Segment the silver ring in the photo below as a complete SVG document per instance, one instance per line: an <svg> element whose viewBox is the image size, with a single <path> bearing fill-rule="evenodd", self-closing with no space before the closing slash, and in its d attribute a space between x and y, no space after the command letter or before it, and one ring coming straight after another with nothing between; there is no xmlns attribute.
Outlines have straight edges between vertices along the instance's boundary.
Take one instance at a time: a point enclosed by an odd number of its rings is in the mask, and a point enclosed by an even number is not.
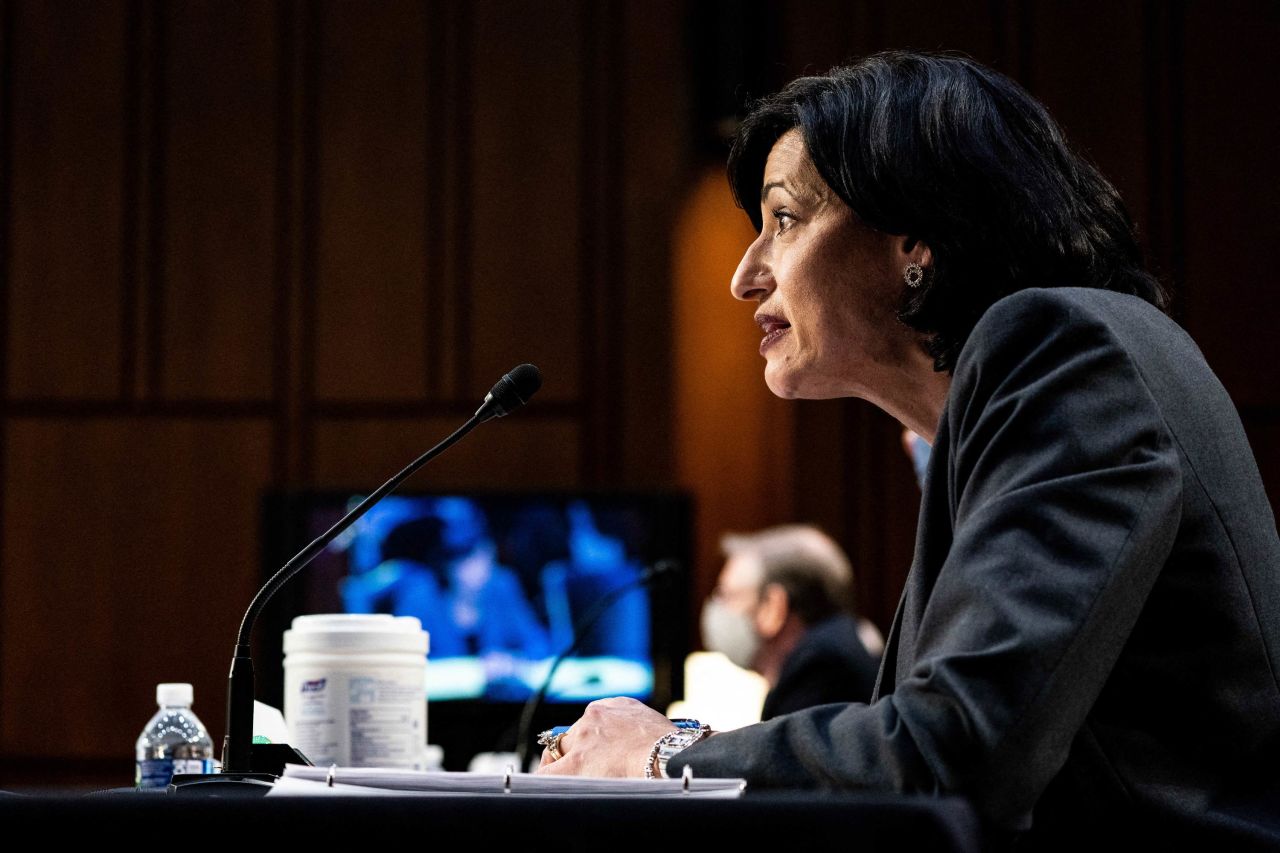
<svg viewBox="0 0 1280 853"><path fill-rule="evenodd" d="M553 730L547 730L540 733L537 739L537 743L545 747L550 755L552 761L557 761L563 757L559 749L559 741L566 732L553 733Z"/></svg>

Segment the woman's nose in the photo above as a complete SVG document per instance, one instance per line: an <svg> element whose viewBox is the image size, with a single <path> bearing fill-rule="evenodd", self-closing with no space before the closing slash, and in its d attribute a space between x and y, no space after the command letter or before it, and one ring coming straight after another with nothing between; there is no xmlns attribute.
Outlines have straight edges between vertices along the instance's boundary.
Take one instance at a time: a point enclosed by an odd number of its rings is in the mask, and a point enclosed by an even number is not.
<svg viewBox="0 0 1280 853"><path fill-rule="evenodd" d="M745 301L759 301L766 297L775 287L771 272L763 257L762 242L763 238L758 238L746 251L737 268L731 282L731 293L735 298Z"/></svg>

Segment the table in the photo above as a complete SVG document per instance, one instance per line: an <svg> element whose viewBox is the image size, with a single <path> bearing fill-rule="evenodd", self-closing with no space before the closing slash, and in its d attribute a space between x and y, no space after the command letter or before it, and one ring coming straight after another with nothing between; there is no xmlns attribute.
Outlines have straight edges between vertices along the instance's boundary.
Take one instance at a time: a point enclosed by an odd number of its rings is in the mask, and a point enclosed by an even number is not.
<svg viewBox="0 0 1280 853"><path fill-rule="evenodd" d="M714 843L714 850L753 849L769 850L950 851L973 853L981 849L980 826L970 806L962 799L802 792L762 792L734 800L682 798L566 798L517 795L474 797L434 797L218 798L125 790L84 795L0 795L0 822L9 837L29 836L41 844L53 840L92 842L115 839L137 844L185 844L185 840L216 839L224 849L239 842L321 843L330 851L341 844L357 847L384 840L430 850L457 850L459 845L555 851L631 849Z"/></svg>

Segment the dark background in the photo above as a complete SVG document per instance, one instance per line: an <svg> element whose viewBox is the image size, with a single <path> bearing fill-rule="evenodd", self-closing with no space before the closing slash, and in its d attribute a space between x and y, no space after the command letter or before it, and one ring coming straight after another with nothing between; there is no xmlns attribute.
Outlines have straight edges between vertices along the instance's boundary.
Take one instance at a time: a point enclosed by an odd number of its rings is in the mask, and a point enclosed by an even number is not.
<svg viewBox="0 0 1280 853"><path fill-rule="evenodd" d="M782 403L764 389L750 308L728 298L728 277L752 233L724 188L717 120L796 75L885 47L960 50L1013 76L1044 101L1072 138L1117 184L1135 215L1152 262L1174 292L1176 312L1237 402L1274 502L1280 494L1280 396L1274 254L1277 232L1278 66L1267 59L1280 37L1280 5L1258 2L958 2L954 0L750 3L673 0L292 2L0 0L0 784L129 784L133 742L151 712L157 681L193 681L197 708L220 744L226 671L238 621L260 578L259 500L267 489L372 487L454 427L504 371L525 360L541 366L547 383L533 406L476 434L417 478L419 489L687 488L699 506L693 601L712 586L718 533L796 519L822 523L851 551L864 611L886 627L910 560L918 495L893 422L861 401Z"/></svg>

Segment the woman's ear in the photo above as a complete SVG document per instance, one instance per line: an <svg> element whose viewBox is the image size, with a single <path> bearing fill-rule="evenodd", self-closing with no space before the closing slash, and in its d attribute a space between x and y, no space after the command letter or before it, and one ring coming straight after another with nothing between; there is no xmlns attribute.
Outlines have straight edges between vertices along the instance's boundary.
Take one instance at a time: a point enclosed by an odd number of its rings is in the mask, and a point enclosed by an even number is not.
<svg viewBox="0 0 1280 853"><path fill-rule="evenodd" d="M895 238L897 252L899 256L899 266L903 268L910 263L916 263L926 269L930 268L933 262L931 250L923 240L910 235L900 235Z"/></svg>

